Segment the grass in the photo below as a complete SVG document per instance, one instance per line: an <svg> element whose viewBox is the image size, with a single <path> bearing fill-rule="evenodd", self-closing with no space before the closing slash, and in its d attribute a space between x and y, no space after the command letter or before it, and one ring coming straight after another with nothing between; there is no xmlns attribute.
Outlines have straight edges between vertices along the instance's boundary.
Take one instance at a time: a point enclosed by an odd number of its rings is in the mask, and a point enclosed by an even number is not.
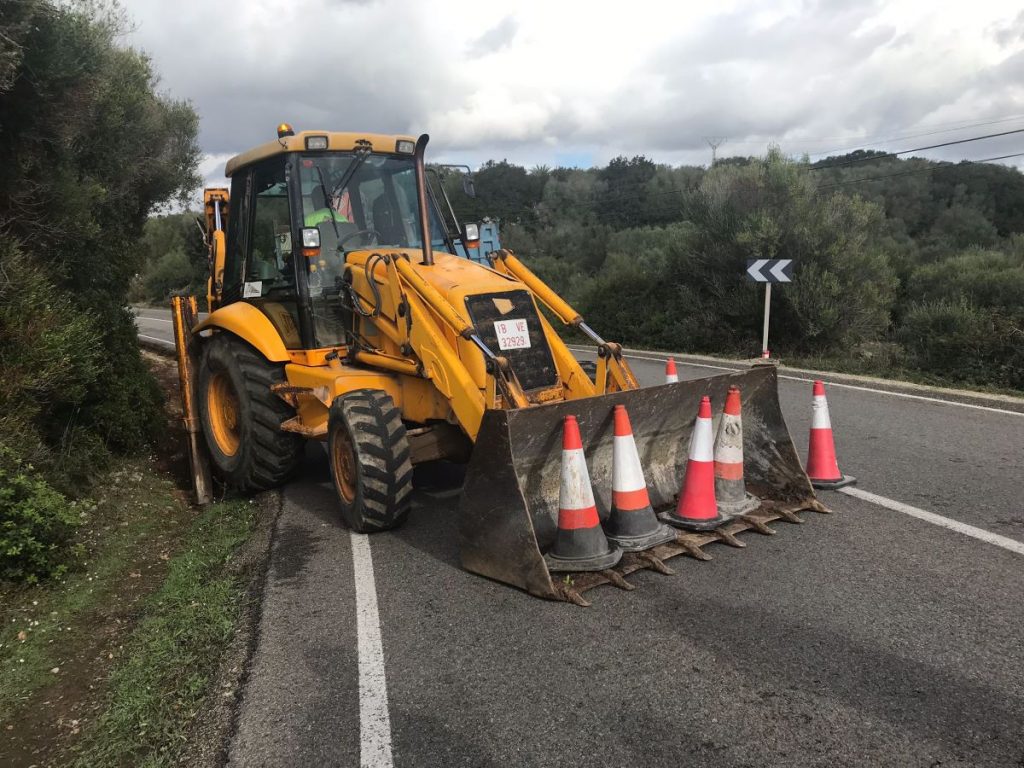
<svg viewBox="0 0 1024 768"><path fill-rule="evenodd" d="M256 515L254 504L240 501L211 505L191 524L179 553L170 560L167 576L162 586L145 600L140 621L125 643L122 660L111 673L107 706L96 724L84 735L75 766L158 766L174 764L175 757L184 746L189 724L195 718L216 672L220 653L231 638L241 607L244 586L224 570L229 559L251 531Z"/></svg>
<svg viewBox="0 0 1024 768"><path fill-rule="evenodd" d="M145 568L139 561L157 562L165 539L186 513L172 493L172 483L154 473L145 461L129 462L110 474L96 499L76 503L83 521L78 544L86 553L82 561L60 580L27 588L8 586L0 590L0 714L0 722L5 721L38 691L59 681L66 662L78 646L95 644L102 626L110 622L106 609L134 568Z"/></svg>

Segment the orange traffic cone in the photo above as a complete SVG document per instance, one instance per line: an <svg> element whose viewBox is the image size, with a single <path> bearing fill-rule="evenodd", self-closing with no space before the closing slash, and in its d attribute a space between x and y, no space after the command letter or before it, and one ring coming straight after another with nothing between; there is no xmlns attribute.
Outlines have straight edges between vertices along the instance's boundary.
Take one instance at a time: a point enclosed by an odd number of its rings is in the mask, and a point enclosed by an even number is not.
<svg viewBox="0 0 1024 768"><path fill-rule="evenodd" d="M760 499L746 492L744 477L743 452L743 439L740 389L732 385L728 391L715 445L714 461L715 492L719 513L729 517L735 517L751 511L760 506Z"/></svg>
<svg viewBox="0 0 1024 768"><path fill-rule="evenodd" d="M807 474L815 488L828 489L836 489L855 483L855 478L843 475L838 466L828 406L823 382L819 380L813 383L812 423L810 432Z"/></svg>
<svg viewBox="0 0 1024 768"><path fill-rule="evenodd" d="M714 468L714 445L710 399L706 395L701 401L689 448L689 457L683 487L675 511L665 512L660 516L663 521L680 528L698 531L710 530L726 522L726 518L718 511L715 495Z"/></svg>
<svg viewBox="0 0 1024 768"><path fill-rule="evenodd" d="M676 383L679 381L677 373L676 364L673 358L670 357L666 362L665 375L665 383Z"/></svg>
<svg viewBox="0 0 1024 768"><path fill-rule="evenodd" d="M641 551L675 539L675 532L667 526L658 522L650 502L647 487L627 412L623 405L615 405L614 412L612 506L609 517L604 526L608 539L625 551Z"/></svg>
<svg viewBox="0 0 1024 768"><path fill-rule="evenodd" d="M609 543L601 527L586 463L577 421L574 416L565 416L563 431L563 444L558 522L554 546L545 557L549 569L555 571L591 571L609 569L621 559L622 551Z"/></svg>

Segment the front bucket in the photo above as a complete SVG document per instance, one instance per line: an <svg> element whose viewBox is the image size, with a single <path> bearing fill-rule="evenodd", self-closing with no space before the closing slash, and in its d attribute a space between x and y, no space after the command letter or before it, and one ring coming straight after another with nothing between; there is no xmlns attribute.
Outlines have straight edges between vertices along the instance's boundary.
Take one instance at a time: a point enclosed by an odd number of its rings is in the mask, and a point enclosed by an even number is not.
<svg viewBox="0 0 1024 768"><path fill-rule="evenodd" d="M578 595L568 597L559 575L554 581L543 557L553 544L557 521L561 458L561 430L565 415L577 416L600 518L606 520L611 506L614 405L626 406L654 510L670 509L678 496L687 462L687 450L697 408L703 395L711 397L713 412L720 415L729 386L740 386L743 398L745 480L748 488L772 514L727 524L723 532L693 533L678 532L677 541L657 546L650 553L626 554L614 573L584 582L583 589L602 583L622 583L621 575L645 567L663 569L662 559L687 552L697 557L703 544L716 539L739 545L732 534L752 527L769 534L764 522L782 517L796 521L794 512L805 509L823 511L801 464L779 407L775 367L759 367L742 372L514 410L491 410L486 413L468 467L460 505L460 544L462 564L467 570L522 588L537 596L581 602Z"/></svg>

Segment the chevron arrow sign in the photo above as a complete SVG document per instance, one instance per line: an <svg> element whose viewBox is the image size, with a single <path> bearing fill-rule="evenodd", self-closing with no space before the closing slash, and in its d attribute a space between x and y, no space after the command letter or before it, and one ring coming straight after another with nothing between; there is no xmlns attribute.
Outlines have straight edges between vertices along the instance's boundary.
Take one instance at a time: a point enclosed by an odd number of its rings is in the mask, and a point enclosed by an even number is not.
<svg viewBox="0 0 1024 768"><path fill-rule="evenodd" d="M748 279L758 282L777 283L787 283L792 281L792 271L793 259L757 259L755 260L748 260L746 272Z"/></svg>

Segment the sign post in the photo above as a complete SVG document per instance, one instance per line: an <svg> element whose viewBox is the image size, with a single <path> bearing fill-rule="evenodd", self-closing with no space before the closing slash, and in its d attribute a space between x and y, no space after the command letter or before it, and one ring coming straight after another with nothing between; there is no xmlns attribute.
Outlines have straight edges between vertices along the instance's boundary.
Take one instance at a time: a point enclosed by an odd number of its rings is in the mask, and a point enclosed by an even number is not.
<svg viewBox="0 0 1024 768"><path fill-rule="evenodd" d="M792 281L791 272L793 260L789 259L757 259L748 261L746 273L749 280L766 283L765 292L764 314L762 343L762 358L768 358L768 343L770 312L771 295L773 283L787 283Z"/></svg>

